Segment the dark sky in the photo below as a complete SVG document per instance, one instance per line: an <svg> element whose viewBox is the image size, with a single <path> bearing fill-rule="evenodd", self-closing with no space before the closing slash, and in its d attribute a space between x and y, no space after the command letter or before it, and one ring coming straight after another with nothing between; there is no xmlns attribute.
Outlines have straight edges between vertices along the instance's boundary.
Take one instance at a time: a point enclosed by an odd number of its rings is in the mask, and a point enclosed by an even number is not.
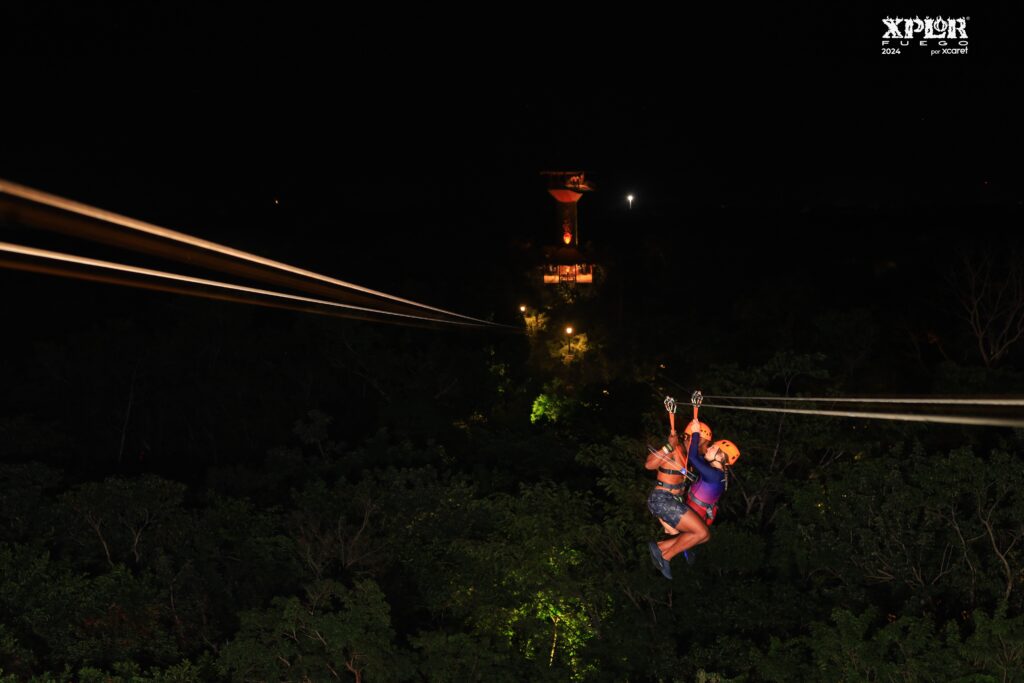
<svg viewBox="0 0 1024 683"><path fill-rule="evenodd" d="M16 8L4 27L7 70L0 176L380 287L409 288L414 284L380 274L382 264L414 274L413 282L506 258L509 243L549 241L550 201L539 188L539 169L586 169L599 190L582 205L585 235L610 247L634 237L621 224L625 193L634 192L645 229L670 248L681 235L696 232L713 248L730 248L754 263L767 241L803 245L859 242L859 235L912 243L924 233L957 233L959 221L980 206L991 212L994 232L1021 216L1020 61L1012 16L993 9L971 14L969 55L928 57L925 48L893 56L879 55L884 16L974 12L965 6L858 5L849 9L783 10L752 14L738 7L713 12L634 8L598 16L581 6L561 15L521 8L449 14L430 8L379 13L323 15L250 9L240 14L147 10L127 14L89 9ZM762 237L745 244L734 239L743 230Z"/></svg>

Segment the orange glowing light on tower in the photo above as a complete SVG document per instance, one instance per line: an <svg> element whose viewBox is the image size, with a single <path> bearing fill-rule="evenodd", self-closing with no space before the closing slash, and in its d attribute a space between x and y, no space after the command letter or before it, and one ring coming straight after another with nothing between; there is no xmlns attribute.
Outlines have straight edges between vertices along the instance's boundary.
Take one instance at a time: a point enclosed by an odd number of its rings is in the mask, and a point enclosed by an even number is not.
<svg viewBox="0 0 1024 683"><path fill-rule="evenodd" d="M573 244L579 247L577 216L577 205L583 193L592 189L587 183L584 172L580 171L570 172L542 172L548 183L548 192L558 203L559 219L563 234L563 241L566 245Z"/></svg>
<svg viewBox="0 0 1024 683"><path fill-rule="evenodd" d="M558 221L562 234L562 246L547 248L543 279L546 284L568 283L572 284L593 282L593 269L580 250L577 205L584 192L594 189L588 184L583 171L548 171L542 173L547 183L547 191L557 201Z"/></svg>

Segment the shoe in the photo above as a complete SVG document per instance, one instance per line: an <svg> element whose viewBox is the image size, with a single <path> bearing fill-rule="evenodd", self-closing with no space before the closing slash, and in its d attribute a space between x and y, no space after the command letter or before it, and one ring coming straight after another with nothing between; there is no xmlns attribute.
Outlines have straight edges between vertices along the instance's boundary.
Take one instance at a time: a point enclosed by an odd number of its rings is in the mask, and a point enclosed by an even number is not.
<svg viewBox="0 0 1024 683"><path fill-rule="evenodd" d="M652 561L654 565L662 574L666 578L670 580L672 579L672 575L669 561L664 559L660 550L655 542L649 542L649 548Z"/></svg>
<svg viewBox="0 0 1024 683"><path fill-rule="evenodd" d="M661 571L662 567L662 561L663 559L660 550L655 542L648 542L652 562L657 570Z"/></svg>
<svg viewBox="0 0 1024 683"><path fill-rule="evenodd" d="M696 558L696 550L691 548L683 553L686 561L688 565L692 566L695 562Z"/></svg>

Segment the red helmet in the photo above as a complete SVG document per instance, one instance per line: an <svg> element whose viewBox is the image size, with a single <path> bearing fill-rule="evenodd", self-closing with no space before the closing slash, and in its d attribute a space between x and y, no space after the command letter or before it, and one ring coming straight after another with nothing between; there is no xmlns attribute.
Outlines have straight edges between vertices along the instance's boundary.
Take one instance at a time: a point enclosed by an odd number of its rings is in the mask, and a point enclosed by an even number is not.
<svg viewBox="0 0 1024 683"><path fill-rule="evenodd" d="M706 423L700 422L699 427L700 439L710 441L712 438L712 432L710 428ZM690 435L699 430L692 426L692 422L687 424L686 435Z"/></svg>
<svg viewBox="0 0 1024 683"><path fill-rule="evenodd" d="M740 452L737 446L732 442L728 440L719 440L712 445L717 448L726 455L728 465L732 466L740 458Z"/></svg>

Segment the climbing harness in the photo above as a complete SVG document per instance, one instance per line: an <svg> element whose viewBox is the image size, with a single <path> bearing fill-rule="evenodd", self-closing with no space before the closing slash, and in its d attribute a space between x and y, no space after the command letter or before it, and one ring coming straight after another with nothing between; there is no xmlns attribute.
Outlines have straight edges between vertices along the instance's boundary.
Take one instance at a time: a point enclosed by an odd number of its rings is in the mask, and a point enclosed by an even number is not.
<svg viewBox="0 0 1024 683"><path fill-rule="evenodd" d="M683 476L691 482L695 481L697 477L695 473L685 468L667 468L659 466L658 471L666 474ZM650 454L671 465L676 465L676 462L666 457L663 449L658 449L648 445L648 449ZM681 481L679 486L684 485Z"/></svg>
<svg viewBox="0 0 1024 683"><path fill-rule="evenodd" d="M681 475L685 477L689 483L696 481L697 475L688 469L688 453L684 452L682 456L683 463L681 469L673 469L658 467L659 471L666 474ZM669 418L670 426L670 433L678 438L675 423L675 416L678 409L678 402L671 396L666 396L663 403ZM666 457L678 447L678 443L674 449L667 445L660 449L655 449L649 446L649 452L665 462L674 465L678 464ZM693 418L697 420L699 408L703 400L702 393L698 390L691 395L691 403L693 407ZM676 485L670 485L659 481L656 485L668 488L680 488L686 486L688 482L681 482ZM704 436L707 429L707 437L710 441L711 434L710 429L701 422L700 435Z"/></svg>
<svg viewBox="0 0 1024 683"><path fill-rule="evenodd" d="M691 490L687 495L686 503L696 513L701 516L707 526L711 526L717 514L718 505L707 503L695 497Z"/></svg>

